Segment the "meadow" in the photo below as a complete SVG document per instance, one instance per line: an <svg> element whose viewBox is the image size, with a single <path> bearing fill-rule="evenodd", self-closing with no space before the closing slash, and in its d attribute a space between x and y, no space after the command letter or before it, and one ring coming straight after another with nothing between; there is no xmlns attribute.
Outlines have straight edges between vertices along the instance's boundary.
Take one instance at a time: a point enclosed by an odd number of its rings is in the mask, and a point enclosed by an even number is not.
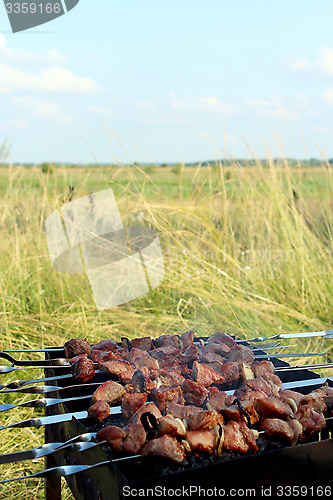
<svg viewBox="0 0 333 500"><path fill-rule="evenodd" d="M333 178L330 163L324 163L318 167L292 166L287 162L262 164L259 160L255 165L175 166L73 167L47 169L15 167L0 167L0 223L1 245L0 272L0 349L29 348L60 345L72 337L87 337L90 342L102 339L178 333L191 329L199 335L208 335L216 331L225 331L247 338L258 335L330 329L333 322L332 236L333 226ZM52 268L47 248L44 226L46 217L69 200L110 187L114 190L120 213L125 224L151 224L158 230L164 257L165 278L161 286L145 296L115 308L98 312L86 276L59 273ZM1 432L1 454L34 447L43 441L43 430L11 429ZM14 500L43 499L43 480L31 480L0 486L0 498ZM1 478L20 476L41 470L44 464L41 460L1 466ZM302 352L326 349L329 353L325 360L331 359L331 341L313 340L300 343L292 349ZM2 425L32 416L31 408L0 415ZM19 378L35 378L40 371L25 370L14 375L1 375L1 384ZM19 402L32 396L3 395L1 403ZM63 488L63 500L72 498L68 488ZM317 362L310 357L307 362Z"/></svg>

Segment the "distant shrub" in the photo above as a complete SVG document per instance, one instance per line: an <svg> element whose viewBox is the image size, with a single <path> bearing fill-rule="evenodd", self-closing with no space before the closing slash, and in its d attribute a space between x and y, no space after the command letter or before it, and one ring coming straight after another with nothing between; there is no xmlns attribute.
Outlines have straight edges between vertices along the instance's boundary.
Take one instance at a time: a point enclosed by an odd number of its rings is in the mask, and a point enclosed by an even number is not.
<svg viewBox="0 0 333 500"><path fill-rule="evenodd" d="M53 173L54 169L53 165L49 163L45 162L43 162L40 166L42 173L46 174L49 173Z"/></svg>
<svg viewBox="0 0 333 500"><path fill-rule="evenodd" d="M164 168L168 167L168 164L167 163L163 163L160 165L163 169Z"/></svg>
<svg viewBox="0 0 333 500"><path fill-rule="evenodd" d="M178 164L174 165L171 171L173 173L177 175L180 175L182 170L182 164Z"/></svg>
<svg viewBox="0 0 333 500"><path fill-rule="evenodd" d="M154 170L155 170L153 165L149 164L144 167L144 171L146 174L150 174L154 172Z"/></svg>

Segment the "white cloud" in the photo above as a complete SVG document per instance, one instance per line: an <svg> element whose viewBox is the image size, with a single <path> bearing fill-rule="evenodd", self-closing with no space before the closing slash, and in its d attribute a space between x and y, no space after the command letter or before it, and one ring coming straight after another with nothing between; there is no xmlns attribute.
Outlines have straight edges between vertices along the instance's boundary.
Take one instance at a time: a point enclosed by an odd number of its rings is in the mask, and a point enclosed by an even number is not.
<svg viewBox="0 0 333 500"><path fill-rule="evenodd" d="M324 101L333 106L333 89L327 89L327 90L323 92L322 97Z"/></svg>
<svg viewBox="0 0 333 500"><path fill-rule="evenodd" d="M27 128L28 124L27 120L23 119L13 119L8 121L9 125L13 127L14 128L20 129L24 129Z"/></svg>
<svg viewBox="0 0 333 500"><path fill-rule="evenodd" d="M39 119L54 120L61 122L67 122L72 120L71 116L62 108L56 103L44 100L40 100L36 98L28 97L15 97L10 101L14 106L28 110L32 116Z"/></svg>
<svg viewBox="0 0 333 500"><path fill-rule="evenodd" d="M319 52L319 57L317 61L318 66L320 70L326 73L333 75L333 49L331 48L321 48Z"/></svg>
<svg viewBox="0 0 333 500"><path fill-rule="evenodd" d="M101 107L93 106L88 108L89 111L96 114L101 114L106 115L110 113L109 110L106 109Z"/></svg>
<svg viewBox="0 0 333 500"><path fill-rule="evenodd" d="M270 118L283 120L287 121L291 121L298 120L299 117L295 110L292 109L283 104L281 96L274 96L268 100L260 99L253 100L249 99L245 101L248 106L254 108L260 114L266 116Z"/></svg>
<svg viewBox="0 0 333 500"><path fill-rule="evenodd" d="M0 64L0 93L10 93L16 90L38 90L56 92L95 93L98 89L97 83L89 78L77 76L67 69L62 67L50 67L42 70L40 73L34 74L15 69L5 64Z"/></svg>
<svg viewBox="0 0 333 500"><path fill-rule="evenodd" d="M11 65L13 62L17 63L30 64L35 63L53 65L57 65L62 64L66 61L66 57L62 54L55 48L47 50L43 52L39 53L34 52L27 49L14 49L7 47L2 48L0 39L1 58L3 62L9 62Z"/></svg>
<svg viewBox="0 0 333 500"><path fill-rule="evenodd" d="M6 44L6 40L4 36L0 33L0 49L2 49Z"/></svg>
<svg viewBox="0 0 333 500"><path fill-rule="evenodd" d="M142 110L151 110L155 107L153 102L147 99L143 99L145 100L138 101L134 103L134 106L139 109Z"/></svg>
<svg viewBox="0 0 333 500"><path fill-rule="evenodd" d="M287 68L291 71L294 72L302 72L309 71L313 68L311 64L306 57L302 56L299 56L292 59L286 63Z"/></svg>
<svg viewBox="0 0 333 500"><path fill-rule="evenodd" d="M169 97L169 101L172 108L176 110L187 112L199 112L217 114L233 114L239 112L239 108L233 105L225 104L220 102L217 97L213 96L208 96L199 98L191 97L183 99L179 98L172 93Z"/></svg>

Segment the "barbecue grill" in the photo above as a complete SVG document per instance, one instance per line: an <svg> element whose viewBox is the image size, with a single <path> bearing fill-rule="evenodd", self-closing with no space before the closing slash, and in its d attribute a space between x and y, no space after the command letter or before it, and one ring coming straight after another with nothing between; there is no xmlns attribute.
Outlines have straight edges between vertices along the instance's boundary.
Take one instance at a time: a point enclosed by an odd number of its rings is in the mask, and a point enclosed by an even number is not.
<svg viewBox="0 0 333 500"><path fill-rule="evenodd" d="M107 465L86 470L70 476L66 476L66 480L76 500L117 500L125 497L131 489L149 491L162 491L162 488L177 490L181 497L190 493L192 499L199 495L198 488L223 490L227 492L231 489L255 489L257 496L263 496L262 488L271 488L271 496L274 496L274 488L294 486L314 488L332 485L333 443L331 436L331 421L329 420L324 430L309 442L291 447L258 439L259 453L246 456L230 452L224 452L218 457L210 455L190 456L183 465L176 465L155 457L126 457L122 460L111 452L107 446L100 446L78 453L70 453L58 452L46 458L46 468L68 465L91 465L108 461ZM119 424L120 415L111 415L104 423L92 427L89 421L76 419L58 424L52 424L45 427L45 442L64 442L86 432L94 431L106 425ZM319 375L313 371L301 369L288 369L289 364L278 359L271 359L275 366L287 368L279 373L282 382L300 381L296 390L305 394L323 385ZM71 402L46 408L46 416L89 409L89 400L83 398L81 402ZM45 500L61 500L61 487L60 478L48 478L45 482ZM53 397L62 397L83 396L90 393L84 385L80 387L70 388L58 393L53 393ZM59 369L47 368L45 372L46 376L55 376L68 373L68 368ZM48 360L63 356L63 350L45 353ZM305 380L318 378L318 385L306 386ZM68 379L64 380L59 379L56 384L63 387L69 386ZM96 375L103 381L103 375ZM265 354L263 350L258 353Z"/></svg>

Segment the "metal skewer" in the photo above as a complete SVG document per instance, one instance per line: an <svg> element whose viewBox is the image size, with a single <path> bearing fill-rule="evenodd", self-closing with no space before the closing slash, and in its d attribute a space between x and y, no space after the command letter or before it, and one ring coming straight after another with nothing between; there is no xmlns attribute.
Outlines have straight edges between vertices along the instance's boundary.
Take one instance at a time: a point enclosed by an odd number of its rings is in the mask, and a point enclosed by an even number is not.
<svg viewBox="0 0 333 500"><path fill-rule="evenodd" d="M79 401L83 399L87 399L92 397L92 394L83 396L66 398L61 399L57 398L46 398L36 399L24 402L17 404L0 404L0 413L16 408L23 407L44 408L56 405L73 401Z"/></svg>

